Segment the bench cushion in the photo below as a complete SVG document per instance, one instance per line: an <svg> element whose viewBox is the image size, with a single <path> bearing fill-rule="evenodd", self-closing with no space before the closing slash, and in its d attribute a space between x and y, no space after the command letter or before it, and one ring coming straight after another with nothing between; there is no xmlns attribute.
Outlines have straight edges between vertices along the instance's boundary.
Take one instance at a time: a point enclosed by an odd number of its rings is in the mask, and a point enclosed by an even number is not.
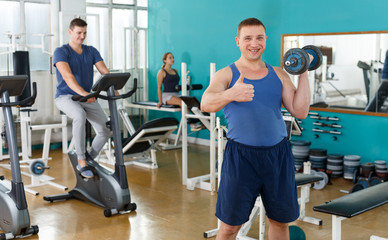
<svg viewBox="0 0 388 240"><path fill-rule="evenodd" d="M349 194L344 196L314 207L313 210L320 212L327 213L339 216L350 218L372 209L382 205L388 202L388 182L386 182Z"/></svg>
<svg viewBox="0 0 388 240"><path fill-rule="evenodd" d="M155 108L158 103L157 102L145 101L140 101L138 102L134 102L133 104L143 105L148 106L155 106ZM164 104L160 106L163 108L179 108L179 106L175 105L166 105Z"/></svg>
<svg viewBox="0 0 388 240"><path fill-rule="evenodd" d="M309 174L296 173L295 175L296 185L298 186L307 184L317 182L323 180L323 177L319 176L317 176Z"/></svg>

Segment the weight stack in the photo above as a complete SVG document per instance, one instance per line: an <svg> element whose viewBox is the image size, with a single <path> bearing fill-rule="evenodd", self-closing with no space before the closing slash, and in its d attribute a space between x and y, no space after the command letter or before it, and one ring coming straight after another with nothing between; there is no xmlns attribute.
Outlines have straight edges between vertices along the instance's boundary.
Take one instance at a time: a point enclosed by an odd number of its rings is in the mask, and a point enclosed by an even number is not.
<svg viewBox="0 0 388 240"><path fill-rule="evenodd" d="M359 172L360 171L360 167L361 157L357 155L345 155L344 158L344 169L343 167L344 173L344 179L348 179L352 180L354 175L354 172L357 171Z"/></svg>
<svg viewBox="0 0 388 240"><path fill-rule="evenodd" d="M374 162L375 166L376 174L378 178L384 181L387 181L388 179L388 168L385 161L383 160L375 160Z"/></svg>
<svg viewBox="0 0 388 240"><path fill-rule="evenodd" d="M329 154L327 158L327 171L331 171L332 172L331 177L334 178L338 178L343 176L343 157L345 156L338 154Z"/></svg>
<svg viewBox="0 0 388 240"><path fill-rule="evenodd" d="M303 166L304 162L308 161L309 154L311 142L309 141L295 140L291 140L290 142L292 146L292 153L294 158L294 162L295 168L297 171L298 172L302 172L303 170Z"/></svg>
<svg viewBox="0 0 388 240"><path fill-rule="evenodd" d="M309 154L309 160L311 163L311 168L318 171L322 171L324 172L326 171L327 157L327 150L325 149L310 149Z"/></svg>
<svg viewBox="0 0 388 240"><path fill-rule="evenodd" d="M13 69L14 75L27 75L28 77L27 83L21 95L16 97L16 101L20 101L27 98L31 96L30 71L29 59L29 55L28 51L17 51L13 53Z"/></svg>

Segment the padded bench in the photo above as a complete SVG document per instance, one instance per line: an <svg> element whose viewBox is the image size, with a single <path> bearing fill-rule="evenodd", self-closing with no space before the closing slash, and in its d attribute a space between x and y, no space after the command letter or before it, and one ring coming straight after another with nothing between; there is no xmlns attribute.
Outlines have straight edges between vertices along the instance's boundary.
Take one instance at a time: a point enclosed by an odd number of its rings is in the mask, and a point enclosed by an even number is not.
<svg viewBox="0 0 388 240"><path fill-rule="evenodd" d="M155 110L171 112L180 112L181 110L179 106L173 105L161 105L161 107L159 108L155 106L159 103L155 102L147 101L138 101L140 102L129 103L125 103L125 107L139 108L142 109Z"/></svg>
<svg viewBox="0 0 388 240"><path fill-rule="evenodd" d="M325 213L332 214L332 240L341 240L341 221L344 219L353 217L380 206L388 203L388 182L386 182L346 195L341 197L330 201L320 205L313 207L313 210Z"/></svg>
<svg viewBox="0 0 388 240"><path fill-rule="evenodd" d="M123 141L123 154L127 155L142 154L146 153L150 151L151 153L151 158L142 156L143 160L133 160L124 162L126 165L133 164L154 169L158 167L156 159L156 147L160 142L165 140L174 130L176 130L179 123L175 118L160 118L149 121L145 123L138 129L128 138Z"/></svg>

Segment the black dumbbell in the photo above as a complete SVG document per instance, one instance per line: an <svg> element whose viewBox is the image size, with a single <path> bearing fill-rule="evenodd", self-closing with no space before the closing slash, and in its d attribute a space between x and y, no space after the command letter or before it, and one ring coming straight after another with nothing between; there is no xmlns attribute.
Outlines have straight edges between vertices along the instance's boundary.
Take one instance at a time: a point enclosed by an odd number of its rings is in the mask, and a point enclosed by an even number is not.
<svg viewBox="0 0 388 240"><path fill-rule="evenodd" d="M292 48L286 52L283 58L283 66L287 72L293 75L297 75L301 74L307 70L311 71L317 69L321 65L322 61L322 53L318 47L311 45L309 45L302 48L303 49L297 48ZM309 58L308 54L313 55L313 60L309 65Z"/></svg>

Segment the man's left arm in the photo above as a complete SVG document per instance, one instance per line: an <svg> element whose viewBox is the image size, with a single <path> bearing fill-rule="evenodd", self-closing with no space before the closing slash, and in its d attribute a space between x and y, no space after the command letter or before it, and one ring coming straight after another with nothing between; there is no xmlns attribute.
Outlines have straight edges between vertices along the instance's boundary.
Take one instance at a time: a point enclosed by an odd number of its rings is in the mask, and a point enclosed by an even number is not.
<svg viewBox="0 0 388 240"><path fill-rule="evenodd" d="M284 106L290 114L296 118L303 119L307 117L309 111L310 99L311 94L309 84L308 73L307 71L303 73L299 76L298 87L296 88L288 75L284 70L279 68L277 72L283 83L282 100Z"/></svg>

